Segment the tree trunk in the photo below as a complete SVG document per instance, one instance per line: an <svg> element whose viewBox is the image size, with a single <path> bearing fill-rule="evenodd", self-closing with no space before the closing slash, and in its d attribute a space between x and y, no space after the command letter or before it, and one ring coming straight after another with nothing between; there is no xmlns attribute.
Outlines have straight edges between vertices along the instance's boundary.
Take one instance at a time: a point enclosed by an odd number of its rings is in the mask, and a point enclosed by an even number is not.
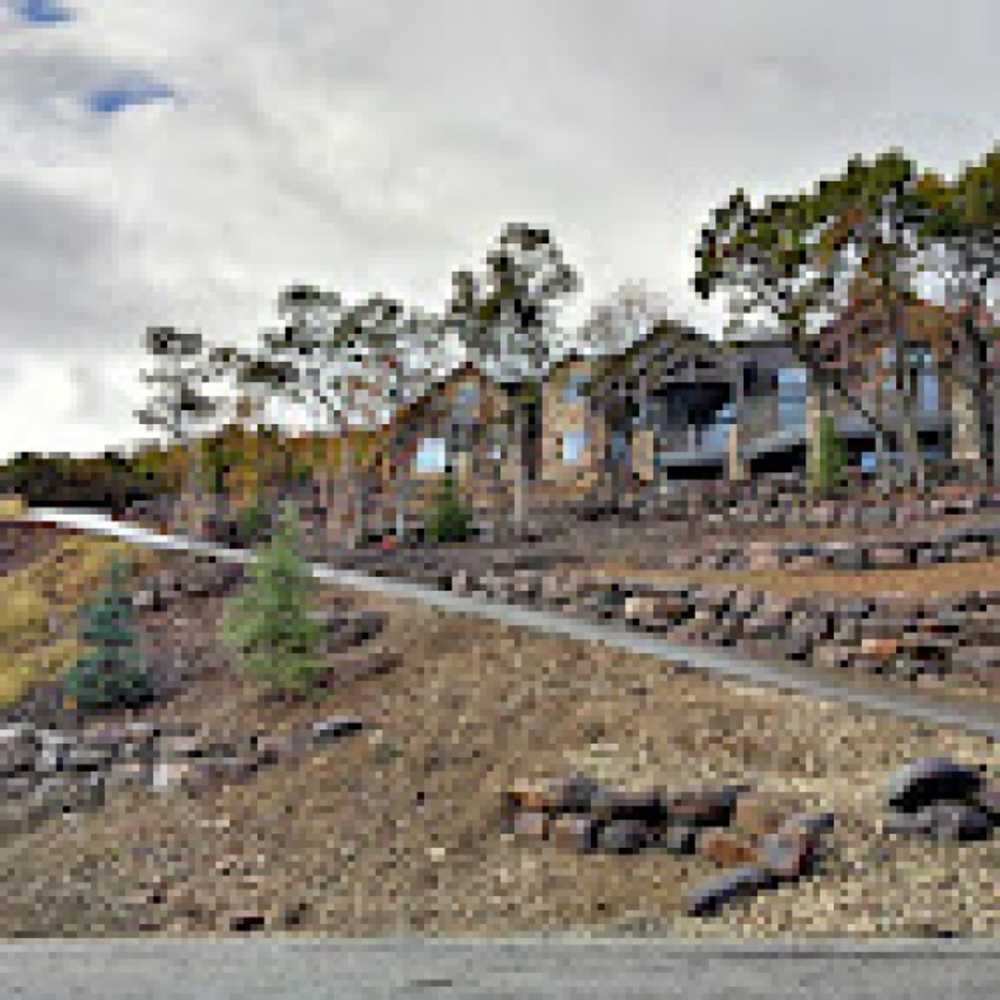
<svg viewBox="0 0 1000 1000"><path fill-rule="evenodd" d="M895 370L899 420L899 433L901 441L903 457L903 472L901 484L904 488L911 488L917 484L920 461L919 447L913 402L913 397L909 359L907 355L907 343L899 306L894 297L889 302L890 327L895 349Z"/></svg>
<svg viewBox="0 0 1000 1000"><path fill-rule="evenodd" d="M524 527L525 505L525 483L523 437L523 411L520 398L515 396L514 411L514 447L515 469L514 508L514 524L516 534L521 537Z"/></svg>
<svg viewBox="0 0 1000 1000"><path fill-rule="evenodd" d="M993 482L995 486L1000 485L1000 381L994 373L993 378L992 407L993 413L992 445L993 459ZM997 348L994 344L992 349L995 353ZM995 373L995 366L993 372Z"/></svg>
<svg viewBox="0 0 1000 1000"><path fill-rule="evenodd" d="M810 493L815 494L818 490L821 465L821 434L823 422L827 409L827 385L822 372L817 371L812 374L807 384L806 434L807 438L807 483Z"/></svg>

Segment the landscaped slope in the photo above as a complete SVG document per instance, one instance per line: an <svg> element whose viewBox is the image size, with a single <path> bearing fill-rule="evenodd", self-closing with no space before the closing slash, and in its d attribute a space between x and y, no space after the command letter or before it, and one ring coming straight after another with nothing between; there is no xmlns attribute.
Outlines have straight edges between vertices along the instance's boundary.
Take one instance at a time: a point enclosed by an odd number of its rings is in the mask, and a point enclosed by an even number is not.
<svg viewBox="0 0 1000 1000"><path fill-rule="evenodd" d="M213 731L277 730L336 713L356 714L372 727L294 762L276 764L248 783L196 797L123 789L100 811L50 823L0 847L0 874L6 887L0 934L79 934L187 933L252 928L338 934L447 933L496 934L588 929L596 933L642 928L680 934L919 934L930 929L1000 936L995 874L1000 868L1000 841L937 845L880 835L880 801L887 774L912 757L941 753L1000 770L1000 753L991 742L750 686L734 685L591 644L540 636L399 601L365 599L390 615L379 644L399 657L392 673L332 686L311 702L288 704L265 699L241 681L210 636L223 599L181 601L171 612L145 615L163 642L177 641L199 663L185 692L151 715L203 724ZM837 820L821 874L728 908L713 922L679 915L683 892L716 869L705 859L653 853L630 857L567 854L546 843L526 847L500 839L500 793L517 779L570 773L578 767L614 784L684 787L722 780L752 780L763 790L790 791L805 807L834 810ZM339 595L325 587L318 606Z"/></svg>

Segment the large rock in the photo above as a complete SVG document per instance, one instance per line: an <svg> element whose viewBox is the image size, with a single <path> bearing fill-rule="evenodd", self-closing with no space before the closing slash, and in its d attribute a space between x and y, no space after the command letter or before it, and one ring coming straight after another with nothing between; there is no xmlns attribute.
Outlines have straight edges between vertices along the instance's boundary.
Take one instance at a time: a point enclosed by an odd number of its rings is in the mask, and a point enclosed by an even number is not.
<svg viewBox="0 0 1000 1000"><path fill-rule="evenodd" d="M576 851L589 851L595 848L600 824L591 816L572 814L564 814L558 816L552 821L550 829L550 838L557 848Z"/></svg>
<svg viewBox="0 0 1000 1000"><path fill-rule="evenodd" d="M624 854L636 853L646 847L650 840L650 833L648 825L644 821L633 819L620 819L601 824L597 832L596 845L599 849L613 853Z"/></svg>
<svg viewBox="0 0 1000 1000"><path fill-rule="evenodd" d="M738 897L753 895L762 889L770 887L775 883L775 877L762 866L748 865L727 870L700 884L685 895L684 908L685 913L690 916L704 916L716 913L722 904Z"/></svg>
<svg viewBox="0 0 1000 1000"><path fill-rule="evenodd" d="M945 757L924 757L916 760L898 770L890 777L887 788L887 803L890 808L903 812L914 812L937 801L967 802L977 793L982 783L982 770L959 764Z"/></svg>
<svg viewBox="0 0 1000 1000"><path fill-rule="evenodd" d="M751 785L741 784L712 788L660 793L660 800L663 805L668 823L699 827L710 826L727 826L731 820L739 795L751 790Z"/></svg>
<svg viewBox="0 0 1000 1000"><path fill-rule="evenodd" d="M783 879L796 879L808 873L815 858L818 844L818 833L786 829L762 836L757 852L755 860L774 876Z"/></svg>
<svg viewBox="0 0 1000 1000"><path fill-rule="evenodd" d="M896 834L929 836L942 841L982 839L990 835L992 825L989 818L982 810L970 805L959 803L936 802L913 812L891 811L883 822L882 831L887 834Z"/></svg>
<svg viewBox="0 0 1000 1000"><path fill-rule="evenodd" d="M749 838L740 836L730 831L717 829L705 829L700 834L697 847L698 854L723 867L729 868L751 864L757 860L757 849Z"/></svg>

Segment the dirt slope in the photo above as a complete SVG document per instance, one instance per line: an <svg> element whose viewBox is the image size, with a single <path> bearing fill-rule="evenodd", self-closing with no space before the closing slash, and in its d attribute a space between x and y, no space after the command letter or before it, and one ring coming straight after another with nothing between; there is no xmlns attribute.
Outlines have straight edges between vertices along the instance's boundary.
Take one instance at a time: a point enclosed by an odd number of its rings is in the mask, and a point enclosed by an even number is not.
<svg viewBox="0 0 1000 1000"><path fill-rule="evenodd" d="M918 934L936 929L1000 937L1000 841L963 845L931 845L878 839L879 794L889 771L916 754L945 753L1000 770L1000 750L988 741L747 686L676 670L655 660L425 609L409 602L354 597L354 604L389 610L391 623L379 641L401 658L393 674L345 684L312 704L283 705L263 700L242 682L211 635L222 601L192 602L161 623L163 638L188 642L202 668L186 694L152 714L222 727L266 725L269 730L340 711L359 714L379 727L296 763L279 764L250 783L198 800L159 798L148 792L120 792L103 812L51 822L31 835L0 846L5 905L0 910L0 935L228 932L235 920L261 914L266 931L347 934L500 934L571 930L740 935ZM498 832L500 789L516 778L566 773L579 765L610 781L637 786L751 778L763 788L795 789L805 805L833 809L840 817L824 875L732 907L711 923L678 915L683 889L714 870L709 862L658 855L635 857L579 856L501 842ZM324 588L318 604L338 596L334 588Z"/></svg>

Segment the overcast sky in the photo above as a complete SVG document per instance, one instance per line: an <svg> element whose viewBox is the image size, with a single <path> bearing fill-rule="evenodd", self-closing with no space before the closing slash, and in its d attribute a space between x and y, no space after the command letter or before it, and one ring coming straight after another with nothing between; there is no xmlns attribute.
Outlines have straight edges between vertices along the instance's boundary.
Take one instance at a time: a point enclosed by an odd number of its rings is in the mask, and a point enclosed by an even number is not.
<svg viewBox="0 0 1000 1000"><path fill-rule="evenodd" d="M249 347L274 316L275 296L290 281L311 281L355 298L377 290L432 310L442 307L453 269L476 266L508 220L547 226L584 278L584 290L563 319L570 326L624 280L641 280L670 297L677 315L717 333L722 310L697 306L689 290L695 239L711 208L741 184L755 197L802 188L841 169L850 155L900 145L922 165L952 175L999 140L1000 8L995 2L715 0L711 2L548 0L395 0L253 0L78 0L0 0L0 459L18 450L89 452L130 444L145 434L131 414L145 396L138 378L145 326L168 323Z"/></svg>

